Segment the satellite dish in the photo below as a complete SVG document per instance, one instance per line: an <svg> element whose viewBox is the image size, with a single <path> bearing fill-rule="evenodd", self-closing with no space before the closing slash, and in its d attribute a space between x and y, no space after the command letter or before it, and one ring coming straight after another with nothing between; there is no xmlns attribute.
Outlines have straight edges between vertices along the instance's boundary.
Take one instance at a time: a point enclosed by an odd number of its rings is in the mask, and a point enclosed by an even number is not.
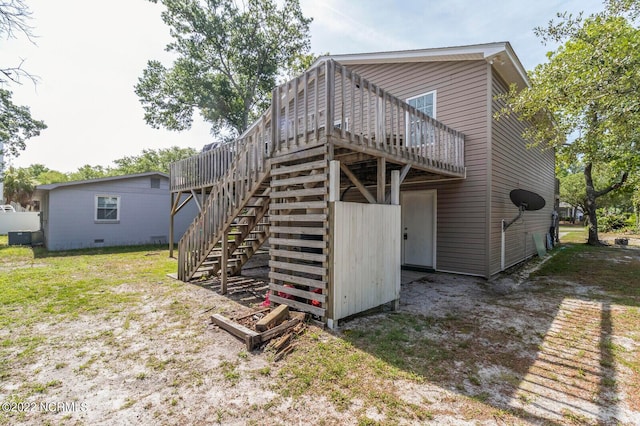
<svg viewBox="0 0 640 426"><path fill-rule="evenodd" d="M503 222L503 231L507 229L511 225L522 216L524 211L534 211L542 209L546 203L544 199L539 195L533 192L522 189L515 189L510 192L510 198L513 204L517 206L519 210L519 214L515 218L508 222Z"/></svg>
<svg viewBox="0 0 640 426"><path fill-rule="evenodd" d="M534 211L542 209L546 205L544 198L537 194L533 192L522 189L515 189L510 192L510 198L514 205L515 205L521 210Z"/></svg>

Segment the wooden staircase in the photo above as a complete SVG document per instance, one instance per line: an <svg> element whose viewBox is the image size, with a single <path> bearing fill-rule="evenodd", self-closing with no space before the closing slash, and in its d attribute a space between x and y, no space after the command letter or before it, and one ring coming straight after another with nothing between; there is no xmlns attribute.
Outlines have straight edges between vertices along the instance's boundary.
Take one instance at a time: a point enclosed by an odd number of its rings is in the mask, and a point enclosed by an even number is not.
<svg viewBox="0 0 640 426"><path fill-rule="evenodd" d="M227 267L227 275L236 275L240 273L242 267L249 259L269 238L269 225L268 218L269 200L268 189L260 188L257 194L252 195L242 212L238 215L236 220L231 224L230 229L227 233L226 259ZM221 272L224 257L223 250L223 236L193 275L192 279L215 276Z"/></svg>

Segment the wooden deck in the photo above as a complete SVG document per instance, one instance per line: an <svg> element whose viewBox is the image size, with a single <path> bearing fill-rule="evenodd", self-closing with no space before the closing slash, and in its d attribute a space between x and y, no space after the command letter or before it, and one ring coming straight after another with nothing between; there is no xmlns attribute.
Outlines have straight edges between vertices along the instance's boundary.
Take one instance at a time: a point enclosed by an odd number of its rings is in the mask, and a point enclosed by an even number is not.
<svg viewBox="0 0 640 426"><path fill-rule="evenodd" d="M224 177L231 167L235 157L243 145L249 142L260 143L260 149L256 149L252 165L257 168L268 159L331 141L337 146L374 156L379 156L400 164L410 164L413 168L452 177L464 177L464 135L417 110L403 101L337 63L330 60L275 89L272 97L273 101L269 110L235 141L222 145L193 157L172 163L170 171L171 178L170 187L171 192L184 192L208 190Z"/></svg>

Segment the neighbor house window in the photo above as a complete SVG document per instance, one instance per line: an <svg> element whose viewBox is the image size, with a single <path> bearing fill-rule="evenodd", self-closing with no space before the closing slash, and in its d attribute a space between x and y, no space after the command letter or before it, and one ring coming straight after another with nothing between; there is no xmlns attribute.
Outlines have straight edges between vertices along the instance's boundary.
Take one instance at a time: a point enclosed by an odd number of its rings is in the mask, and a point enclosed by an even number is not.
<svg viewBox="0 0 640 426"><path fill-rule="evenodd" d="M408 143L412 146L434 142L434 135L431 127L422 121L414 117L410 117L407 112L407 125ZM407 103L420 111L433 118L436 116L436 91L432 91L421 95L407 99Z"/></svg>
<svg viewBox="0 0 640 426"><path fill-rule="evenodd" d="M95 220L99 222L115 222L119 221L120 203L120 196L98 195L96 198L96 205Z"/></svg>

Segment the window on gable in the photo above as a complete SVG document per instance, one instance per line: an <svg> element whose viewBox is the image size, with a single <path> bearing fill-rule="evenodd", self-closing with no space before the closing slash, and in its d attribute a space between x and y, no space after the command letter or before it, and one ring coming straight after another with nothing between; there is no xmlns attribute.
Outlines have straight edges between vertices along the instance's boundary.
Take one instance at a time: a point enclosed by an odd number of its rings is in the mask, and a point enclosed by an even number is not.
<svg viewBox="0 0 640 426"><path fill-rule="evenodd" d="M150 187L153 189L159 189L160 187L160 178L156 178L152 177L151 179L150 177Z"/></svg>
<svg viewBox="0 0 640 426"><path fill-rule="evenodd" d="M96 201L95 220L99 222L115 222L119 221L120 201L120 197L118 196L96 195Z"/></svg>
<svg viewBox="0 0 640 426"><path fill-rule="evenodd" d="M435 135L434 136L433 128L420 119L407 113L407 117L406 121L407 125L407 132L408 138L407 143L411 146L416 146L426 144L433 144ZM419 111L424 113L430 117L435 118L436 112L436 90L407 99L407 103L415 108Z"/></svg>

